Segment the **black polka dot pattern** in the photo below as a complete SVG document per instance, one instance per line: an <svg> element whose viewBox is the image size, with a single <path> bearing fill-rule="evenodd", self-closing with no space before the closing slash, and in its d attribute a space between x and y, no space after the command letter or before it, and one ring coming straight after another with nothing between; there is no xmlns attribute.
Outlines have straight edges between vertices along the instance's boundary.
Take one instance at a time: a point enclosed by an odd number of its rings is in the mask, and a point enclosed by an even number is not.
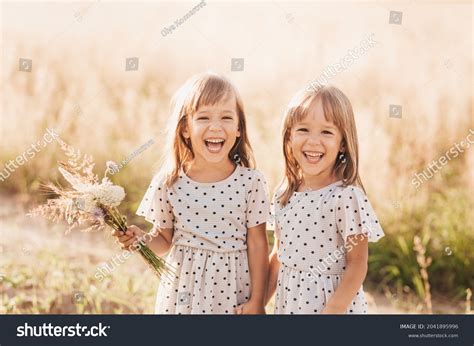
<svg viewBox="0 0 474 346"><path fill-rule="evenodd" d="M369 241L375 242L384 235L378 220L368 199L360 188L353 186L343 187L339 181L321 189L304 192L295 192L286 206L282 208L275 200L280 192L277 193L272 204L276 235L280 241L278 256L282 265L279 273L275 309L275 313L285 314L298 313L312 314L321 312L329 298L337 287L346 267L345 248L348 244L348 236L360 234L368 236ZM367 305L363 297L362 287L354 300L355 304L348 309L347 313L366 313Z"/></svg>
<svg viewBox="0 0 474 346"><path fill-rule="evenodd" d="M268 191L265 178L259 171L237 166L234 172L226 179L213 183L200 183L192 180L182 172L177 182L169 190L154 178L136 213L160 228L174 228L173 245L167 260L178 269L176 278L172 280L164 280L159 286L156 307L156 312L166 314L204 314L211 313L220 314L233 313L233 307L248 300L250 292L250 279L246 253L247 245L246 241L247 229L267 221L270 214L270 204L268 200Z"/></svg>
<svg viewBox="0 0 474 346"><path fill-rule="evenodd" d="M342 275L323 275L316 279L308 277L306 272L296 270L282 265L279 272L275 301L275 314L320 314L339 285L342 279ZM368 305L365 299L363 288L361 286L353 300L349 305L346 311L347 314L366 314L368 310Z"/></svg>

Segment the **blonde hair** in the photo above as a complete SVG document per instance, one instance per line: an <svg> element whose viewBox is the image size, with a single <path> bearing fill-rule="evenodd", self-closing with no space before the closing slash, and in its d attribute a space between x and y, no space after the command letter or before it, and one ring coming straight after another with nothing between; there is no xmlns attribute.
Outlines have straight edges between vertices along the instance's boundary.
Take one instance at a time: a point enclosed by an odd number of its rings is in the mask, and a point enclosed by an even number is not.
<svg viewBox="0 0 474 346"><path fill-rule="evenodd" d="M183 132L186 129L188 117L192 116L201 106L212 105L234 94L236 101L236 109L238 117L238 127L240 131L240 135L229 153L229 160L235 161L234 156L238 155L239 160L238 164L245 167L254 168L255 164L253 152L248 137L246 127L246 119L241 98L237 90L232 83L222 76L214 73L207 72L207 73L196 75L190 78L176 93L173 98L173 110L170 121L168 123L165 149L164 153L163 164L158 174L159 179L164 180L167 187L171 187L178 179L181 169L184 169L186 164L194 157L190 140L185 138Z"/></svg>
<svg viewBox="0 0 474 346"><path fill-rule="evenodd" d="M287 204L291 196L298 188L302 181L302 172L298 165L296 160L292 153L290 143L291 130L294 125L305 118L313 108L318 100L321 100L325 118L336 125L342 135L342 144L345 148L344 153L345 161L337 158L333 170L337 178L342 181L343 186L352 185L358 186L364 189L358 170L359 166L359 158L357 133L352 106L348 98L342 91L335 87L331 86L322 86L315 89L305 90L296 94L290 102L284 116L282 129L283 143L283 151L285 162L285 176L278 188L283 190L277 198L279 203L283 206Z"/></svg>

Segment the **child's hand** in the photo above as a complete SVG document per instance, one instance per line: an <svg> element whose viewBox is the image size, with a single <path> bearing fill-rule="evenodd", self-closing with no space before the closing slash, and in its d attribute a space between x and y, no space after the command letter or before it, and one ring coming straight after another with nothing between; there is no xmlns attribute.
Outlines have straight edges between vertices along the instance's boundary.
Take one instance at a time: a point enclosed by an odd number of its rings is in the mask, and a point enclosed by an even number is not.
<svg viewBox="0 0 474 346"><path fill-rule="evenodd" d="M265 314L265 309L262 303L255 303L250 300L250 301L247 302L238 306L234 309L235 314Z"/></svg>
<svg viewBox="0 0 474 346"><path fill-rule="evenodd" d="M136 242L137 244L140 238L141 240L141 238L145 232L138 227L134 225L130 225L125 233L115 230L112 231L111 234L116 237L119 244L122 249L127 249L127 250Z"/></svg>

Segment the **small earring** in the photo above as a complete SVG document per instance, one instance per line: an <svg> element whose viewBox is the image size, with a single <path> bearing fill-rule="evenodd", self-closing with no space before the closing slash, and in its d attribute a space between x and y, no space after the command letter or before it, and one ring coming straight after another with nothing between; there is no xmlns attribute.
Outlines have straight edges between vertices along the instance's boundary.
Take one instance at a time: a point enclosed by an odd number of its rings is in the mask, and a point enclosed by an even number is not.
<svg viewBox="0 0 474 346"><path fill-rule="evenodd" d="M341 163L345 163L346 162L346 158L343 152L340 152L339 156L338 157L338 158Z"/></svg>
<svg viewBox="0 0 474 346"><path fill-rule="evenodd" d="M241 159L238 153L236 153L235 155L234 153L233 160L236 164L239 164L241 160Z"/></svg>

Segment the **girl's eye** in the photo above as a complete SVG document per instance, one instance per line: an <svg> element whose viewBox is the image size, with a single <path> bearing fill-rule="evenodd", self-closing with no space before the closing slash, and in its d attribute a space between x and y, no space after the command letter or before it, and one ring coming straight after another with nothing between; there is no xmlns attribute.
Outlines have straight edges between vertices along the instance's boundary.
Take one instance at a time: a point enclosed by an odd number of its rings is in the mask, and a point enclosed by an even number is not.
<svg viewBox="0 0 474 346"><path fill-rule="evenodd" d="M226 120L232 120L234 119L230 116L224 116L223 119Z"/></svg>
<svg viewBox="0 0 474 346"><path fill-rule="evenodd" d="M299 132L308 132L308 129L304 128L300 128L296 130Z"/></svg>
<svg viewBox="0 0 474 346"><path fill-rule="evenodd" d="M208 120L209 118L204 116L201 116L197 117L197 120Z"/></svg>
<svg viewBox="0 0 474 346"><path fill-rule="evenodd" d="M333 133L329 131L326 130L321 133L326 134L332 135Z"/></svg>

